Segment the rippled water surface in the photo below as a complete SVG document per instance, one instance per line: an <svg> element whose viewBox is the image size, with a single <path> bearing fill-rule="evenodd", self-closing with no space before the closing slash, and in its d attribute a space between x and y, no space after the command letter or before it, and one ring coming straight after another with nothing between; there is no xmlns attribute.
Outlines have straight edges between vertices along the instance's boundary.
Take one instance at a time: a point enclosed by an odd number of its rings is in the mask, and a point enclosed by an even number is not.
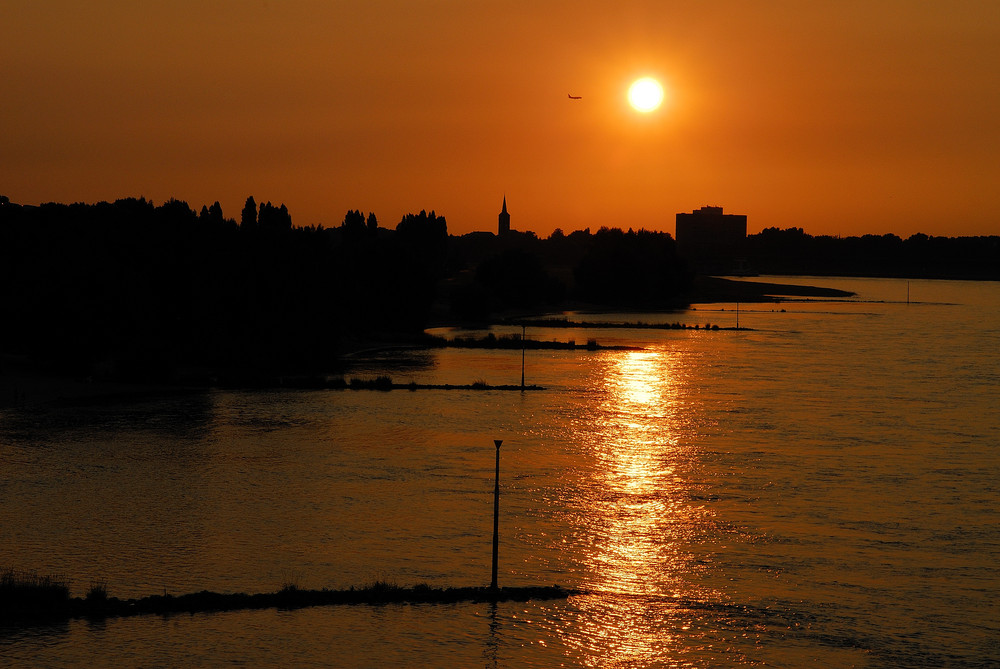
<svg viewBox="0 0 1000 669"><path fill-rule="evenodd" d="M545 391L224 391L119 404L27 408L0 413L0 565L67 576L76 596L98 581L119 597L198 591L273 591L290 582L305 587L345 587L379 579L444 586L489 584L495 439L502 439L500 585L556 583L587 591L562 602L335 607L69 622L61 626L0 630L0 664L15 666L298 666L699 667L742 666L919 667L1000 665L1000 364L1000 284L920 281L903 280L799 279L794 281L856 290L858 300L740 305L740 330L703 331L706 323L735 326L735 305L707 305L679 314L572 314L573 320L678 321L702 326L699 330L579 330L528 328L528 337L631 345L635 350L527 352L525 378ZM521 373L521 351L395 351L360 360L350 376L388 375L401 382L517 384Z"/></svg>

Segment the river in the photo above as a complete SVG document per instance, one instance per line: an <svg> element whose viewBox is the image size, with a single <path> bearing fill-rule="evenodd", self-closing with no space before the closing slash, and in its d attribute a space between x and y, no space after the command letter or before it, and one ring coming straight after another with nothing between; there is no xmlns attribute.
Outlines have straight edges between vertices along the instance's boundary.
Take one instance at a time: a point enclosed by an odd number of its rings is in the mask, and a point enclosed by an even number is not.
<svg viewBox="0 0 1000 669"><path fill-rule="evenodd" d="M527 328L532 339L626 344L639 350L527 351L525 380L542 391L417 390L215 391L118 403L31 406L0 411L0 565L64 576L77 597L99 582L117 597L202 591L251 592L360 585L382 579L405 585L487 585L490 579L495 438L501 445L500 585L560 584L584 591L565 600L526 603L356 606L109 619L0 630L0 664L5 666L588 667L993 667L1000 659L1000 283L771 277L760 279L855 290L856 299L739 305L739 330L705 330L705 324L736 325L736 304L706 305L671 314L570 314L571 319L698 323L699 330ZM520 350L389 351L356 361L348 377L390 376L397 382L518 384L522 375Z"/></svg>

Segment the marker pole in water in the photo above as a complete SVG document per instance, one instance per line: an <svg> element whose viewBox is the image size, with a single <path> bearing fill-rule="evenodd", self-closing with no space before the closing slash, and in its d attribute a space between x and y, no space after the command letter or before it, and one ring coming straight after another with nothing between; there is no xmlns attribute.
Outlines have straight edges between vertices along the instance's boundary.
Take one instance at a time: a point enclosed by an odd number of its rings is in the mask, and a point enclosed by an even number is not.
<svg viewBox="0 0 1000 669"><path fill-rule="evenodd" d="M525 387L525 376L524 372L525 368L525 327L526 326L522 325L522 361L521 390L524 391Z"/></svg>
<svg viewBox="0 0 1000 669"><path fill-rule="evenodd" d="M498 590L497 573L498 575L498 548L499 534L498 530L499 508L499 479L500 447L503 441L502 440L493 440L496 448L496 468L495 479L494 502L493 544L492 551L492 572L491 589Z"/></svg>

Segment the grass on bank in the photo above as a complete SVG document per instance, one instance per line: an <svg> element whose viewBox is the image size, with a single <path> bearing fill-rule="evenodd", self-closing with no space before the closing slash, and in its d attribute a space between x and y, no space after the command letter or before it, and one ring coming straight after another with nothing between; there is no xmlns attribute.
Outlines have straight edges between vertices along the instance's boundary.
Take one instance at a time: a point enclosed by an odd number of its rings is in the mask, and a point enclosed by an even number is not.
<svg viewBox="0 0 1000 669"><path fill-rule="evenodd" d="M324 589L318 590L302 589L296 583L285 583L279 591L260 594L200 592L181 595L162 594L123 600L109 595L105 582L92 583L85 597L71 597L66 579L10 569L0 572L0 623L26 625L85 617L95 619L151 614L193 613L272 608L294 609L314 606L341 605L422 604L497 601L522 601L566 598L577 593L557 586L527 586L492 589L487 587L432 587L425 583L412 586L402 586L383 578L375 579L362 586L339 590Z"/></svg>
<svg viewBox="0 0 1000 669"><path fill-rule="evenodd" d="M0 616L12 611L20 611L29 616L36 613L41 613L67 605L70 600L69 582L61 577L38 574L32 571L25 571L8 568L0 571Z"/></svg>

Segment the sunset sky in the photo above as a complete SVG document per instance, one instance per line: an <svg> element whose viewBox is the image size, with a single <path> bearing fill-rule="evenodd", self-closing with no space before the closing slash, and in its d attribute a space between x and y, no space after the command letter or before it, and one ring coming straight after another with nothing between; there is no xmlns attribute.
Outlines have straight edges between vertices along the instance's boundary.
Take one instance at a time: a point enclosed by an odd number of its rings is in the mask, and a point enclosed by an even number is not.
<svg viewBox="0 0 1000 669"><path fill-rule="evenodd" d="M349 208L374 212L384 227L393 227L405 213L431 209L446 216L451 234L494 229L504 195L514 228L547 236L557 226L567 231L604 225L674 231L674 214L711 204L748 216L748 230L798 226L813 234L1000 234L1000 4L994 0L665 1L411 0L174 0L170 2L5 0L0 45L0 193L19 203L98 201L141 195L158 203L175 196L197 209L219 199L227 216L237 218L246 196L287 205L296 225L338 225ZM627 86L641 76L655 76L666 88L665 103L644 115L627 105Z"/></svg>

